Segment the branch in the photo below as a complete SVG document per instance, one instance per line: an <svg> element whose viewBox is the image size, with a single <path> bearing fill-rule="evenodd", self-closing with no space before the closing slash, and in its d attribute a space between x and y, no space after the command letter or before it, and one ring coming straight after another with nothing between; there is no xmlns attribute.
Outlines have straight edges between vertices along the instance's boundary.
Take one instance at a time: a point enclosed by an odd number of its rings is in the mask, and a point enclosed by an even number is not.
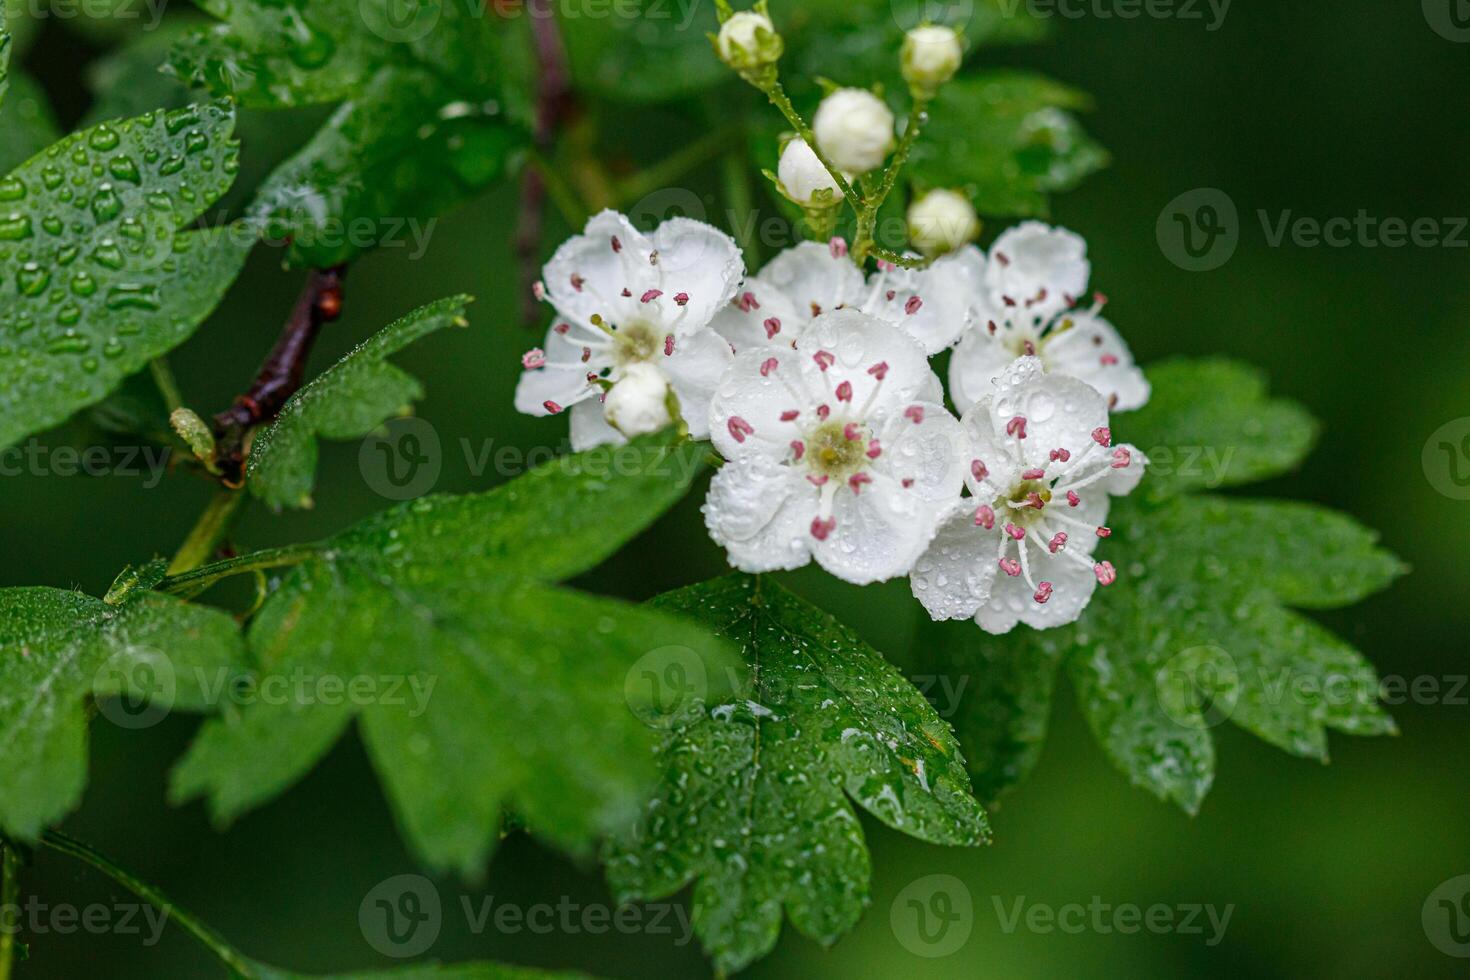
<svg viewBox="0 0 1470 980"><path fill-rule="evenodd" d="M248 391L236 397L232 406L214 417L213 423L217 444L216 460L226 486L237 488L243 484L245 456L249 434L256 427L273 419L303 383L307 359L322 325L340 317L346 266L340 265L324 270L312 270L286 324Z"/></svg>
<svg viewBox="0 0 1470 980"><path fill-rule="evenodd" d="M531 22L535 55L539 69L533 138L536 149L546 155L554 143L557 127L572 107L568 68L559 30L548 0L528 0L526 9ZM540 251L543 234L547 188L544 177L538 168L529 165L523 175L521 205L514 248L520 271L522 318L528 327L535 328L538 319L537 302L533 296L534 285L539 277Z"/></svg>

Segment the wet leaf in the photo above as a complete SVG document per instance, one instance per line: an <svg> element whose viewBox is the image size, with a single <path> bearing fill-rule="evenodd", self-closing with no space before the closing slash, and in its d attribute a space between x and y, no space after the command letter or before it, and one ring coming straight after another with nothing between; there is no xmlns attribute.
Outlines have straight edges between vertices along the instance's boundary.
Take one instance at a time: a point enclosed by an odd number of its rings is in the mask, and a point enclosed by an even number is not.
<svg viewBox="0 0 1470 980"><path fill-rule="evenodd" d="M219 693L241 672L246 653L232 617L161 595L133 592L110 603L77 592L40 587L0 589L0 831L29 841L78 805L87 780L87 703L103 698L105 715L126 727L147 727L172 709L201 710L217 706Z"/></svg>
<svg viewBox="0 0 1470 980"><path fill-rule="evenodd" d="M77 410L101 400L130 374L187 339L214 308L237 275L252 239L231 227L183 231L230 187L237 165L237 145L230 137L235 114L226 104L210 104L101 124L66 137L0 179L0 350L0 446L60 422Z"/></svg>
<svg viewBox="0 0 1470 980"><path fill-rule="evenodd" d="M655 607L690 616L742 645L751 678L732 698L709 708L696 699L677 720L660 752L665 777L632 842L613 846L608 877L622 900L662 898L694 882L693 917L697 934L721 971L736 971L770 951L778 937L784 909L799 932L828 945L852 928L868 903L870 860L853 802L890 826L929 843L976 846L989 838L985 815L972 795L953 732L907 679L849 629L769 580L734 575L677 591L656 599Z"/></svg>
<svg viewBox="0 0 1470 980"><path fill-rule="evenodd" d="M445 327L467 325L463 315L471 299L463 296L438 301L406 315L357 347L291 397L274 422L254 437L248 461L248 485L253 493L274 508L310 506L315 477L318 438L342 440L361 439L391 417L405 413L424 393L418 380L388 362L388 358L421 337Z"/></svg>
<svg viewBox="0 0 1470 980"><path fill-rule="evenodd" d="M1044 217L1049 212L1048 195L1072 189L1107 163L1107 154L1083 129L1073 113L1090 105L1088 99L1079 92L1038 75L1005 70L958 79L945 86L930 109L930 121L913 151L907 175L920 188L942 187L966 189L980 213L987 216Z"/></svg>
<svg viewBox="0 0 1470 980"><path fill-rule="evenodd" d="M600 835L629 825L652 780L653 732L638 720L625 700L624 677L645 652L668 645L682 646L714 672L729 668L724 641L670 614L555 587L553 583L592 569L684 495L703 464L703 449L665 434L563 458L485 494L424 497L377 515L325 542L318 554L289 572L252 622L248 638L262 679L297 676L377 686L367 695L329 700L311 694L259 701L206 727L175 775L174 797L208 796L216 818L224 823L278 794L306 774L355 719L408 841L428 864L472 875L481 871L507 806L519 813L533 832L570 851L585 853Z"/></svg>

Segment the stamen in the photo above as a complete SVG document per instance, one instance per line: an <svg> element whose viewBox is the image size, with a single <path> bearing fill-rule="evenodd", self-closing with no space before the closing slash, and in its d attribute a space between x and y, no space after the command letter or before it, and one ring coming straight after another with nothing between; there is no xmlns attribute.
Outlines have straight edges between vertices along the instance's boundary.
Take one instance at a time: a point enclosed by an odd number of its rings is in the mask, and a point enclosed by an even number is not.
<svg viewBox="0 0 1470 980"><path fill-rule="evenodd" d="M880 381L884 380L889 369L888 365L885 361L881 361L868 369L867 373Z"/></svg>
<svg viewBox="0 0 1470 980"><path fill-rule="evenodd" d="M1013 558L1001 558L998 563L1001 570L1010 577L1017 577L1021 575L1022 570L1019 561Z"/></svg>
<svg viewBox="0 0 1470 980"><path fill-rule="evenodd" d="M1118 362L1118 358L1112 354L1105 354L1100 357L1100 364L1106 367L1116 365Z"/></svg>
<svg viewBox="0 0 1470 980"><path fill-rule="evenodd" d="M1071 456L1070 452L1064 448L1056 448L1049 453L1050 460L1054 462L1059 461L1064 463L1070 460Z"/></svg>
<svg viewBox="0 0 1470 980"><path fill-rule="evenodd" d="M922 406L918 405L911 405L903 411L904 417L909 419L915 424L922 424L924 417L924 410Z"/></svg>
<svg viewBox="0 0 1470 980"><path fill-rule="evenodd" d="M1055 554L1067 543L1068 535L1064 532L1057 532L1048 543L1048 548L1050 553Z"/></svg>
<svg viewBox="0 0 1470 980"><path fill-rule="evenodd" d="M830 408L825 404L817 406L816 413L819 420L824 421L830 416Z"/></svg>
<svg viewBox="0 0 1470 980"><path fill-rule="evenodd" d="M570 324L566 323L559 323L553 327L554 332L560 335L566 335L570 330Z"/></svg>
<svg viewBox="0 0 1470 980"><path fill-rule="evenodd" d="M672 356L675 348L675 340L673 334L666 335L664 346L664 352L665 356Z"/></svg>
<svg viewBox="0 0 1470 980"><path fill-rule="evenodd" d="M620 253L622 249L622 244L618 236L615 235L611 237L611 246L614 253Z"/></svg>
<svg viewBox="0 0 1470 980"><path fill-rule="evenodd" d="M852 402L853 393L852 384L848 381L844 380L836 387L835 396L839 401Z"/></svg>
<svg viewBox="0 0 1470 980"><path fill-rule="evenodd" d="M1131 454L1127 448L1121 447L1117 447L1113 454L1113 461L1111 468L1118 469L1127 468L1131 463Z"/></svg>
<svg viewBox="0 0 1470 980"><path fill-rule="evenodd" d="M814 486L821 487L827 483L829 479L829 476L825 474L817 475L812 475L808 474L807 478Z"/></svg>
<svg viewBox="0 0 1470 980"><path fill-rule="evenodd" d="M1092 439L1099 445L1105 448L1110 445L1111 437L1111 431L1107 426L1095 428L1091 434Z"/></svg>
<svg viewBox="0 0 1470 980"><path fill-rule="evenodd" d="M835 356L826 350L819 350L813 354L813 359L821 371L826 372L835 362Z"/></svg>
<svg viewBox="0 0 1470 980"><path fill-rule="evenodd" d="M538 301L544 301L546 297L546 289L544 281L538 280L532 286L533 297Z"/></svg>
<svg viewBox="0 0 1470 980"><path fill-rule="evenodd" d="M770 317L765 320L763 324L768 339L773 338L781 329L781 322L779 318L775 317Z"/></svg>
<svg viewBox="0 0 1470 980"><path fill-rule="evenodd" d="M848 484L854 495L859 495L862 485L872 483L872 477L864 472L858 472L849 477Z"/></svg>
<svg viewBox="0 0 1470 980"><path fill-rule="evenodd" d="M1111 536L1111 529L1105 526L1097 526L1095 534L1100 538L1107 538Z"/></svg>
<svg viewBox="0 0 1470 980"><path fill-rule="evenodd" d="M1116 570L1110 561L1102 561L1093 566L1093 570L1100 585L1105 586L1111 585L1116 581L1117 575Z"/></svg>
<svg viewBox="0 0 1470 980"><path fill-rule="evenodd" d="M1044 478L1045 474L1043 469L1039 468L1033 468L1022 471L1021 478L1024 480L1039 480Z"/></svg>
<svg viewBox="0 0 1470 980"><path fill-rule="evenodd" d="M834 517L830 517L824 520L818 517L813 519L810 530L813 537L820 541L825 541L835 528L836 521Z"/></svg>
<svg viewBox="0 0 1470 980"><path fill-rule="evenodd" d="M991 531L994 527L995 517L993 509L987 505L981 505L976 509L974 521L975 525Z"/></svg>
<svg viewBox="0 0 1470 980"><path fill-rule="evenodd" d="M539 348L534 348L524 353L521 359L523 369L528 370L543 368L546 363L545 355L543 350Z"/></svg>
<svg viewBox="0 0 1470 980"><path fill-rule="evenodd" d="M1007 423L1005 431L1008 436L1012 436L1019 439L1025 439L1027 436L1027 421L1025 417L1019 415L1014 417Z"/></svg>
<svg viewBox="0 0 1470 980"><path fill-rule="evenodd" d="M848 253L848 246L845 240L840 237L832 237L829 242L829 248L831 256L835 259L845 257Z"/></svg>
<svg viewBox="0 0 1470 980"><path fill-rule="evenodd" d="M988 469L984 463L978 459L973 459L971 465L971 473L976 481L984 481L988 475Z"/></svg>
<svg viewBox="0 0 1470 980"><path fill-rule="evenodd" d="M877 459L882 453L880 442L877 438L869 440L866 456L870 459Z"/></svg>
<svg viewBox="0 0 1470 980"><path fill-rule="evenodd" d="M727 423L727 427L730 434L738 443L743 443L746 437L754 433L753 427L745 420L738 416L732 416Z"/></svg>
<svg viewBox="0 0 1470 980"><path fill-rule="evenodd" d="M803 458L805 450L804 443L800 440L792 440L789 445L793 451L795 460L799 461Z"/></svg>
<svg viewBox="0 0 1470 980"><path fill-rule="evenodd" d="M688 292L681 292L674 295L674 300L677 305L681 307L686 306L690 298Z"/></svg>
<svg viewBox="0 0 1470 980"><path fill-rule="evenodd" d="M663 295L662 291L657 289L649 289L643 293L639 301L644 304L649 303Z"/></svg>
<svg viewBox="0 0 1470 980"><path fill-rule="evenodd" d="M843 433L844 438L849 441L857 441L860 437L859 426L851 421L844 426Z"/></svg>
<svg viewBox="0 0 1470 980"><path fill-rule="evenodd" d="M563 411L563 407L556 402L551 400L543 401L543 406L549 414L558 414Z"/></svg>
<svg viewBox="0 0 1470 980"><path fill-rule="evenodd" d="M780 421L787 422L793 421L798 418L800 414L799 410L791 409L782 412L779 417Z"/></svg>
<svg viewBox="0 0 1470 980"><path fill-rule="evenodd" d="M1015 540L1020 541L1025 538L1025 531L1021 528L1012 523L1007 523L1004 529L1006 534Z"/></svg>
<svg viewBox="0 0 1470 980"><path fill-rule="evenodd" d="M768 377L771 371L775 370L779 367L779 363L778 359L771 357L762 362L760 369L760 374L764 377Z"/></svg>
<svg viewBox="0 0 1470 980"><path fill-rule="evenodd" d="M1066 498L1070 507L1077 507L1080 503L1080 498L1076 492L1070 490L1066 492Z"/></svg>
<svg viewBox="0 0 1470 980"><path fill-rule="evenodd" d="M1044 508L1044 503L1038 492L1032 492L1027 495L1027 501L1026 505L1034 508L1040 510Z"/></svg>
<svg viewBox="0 0 1470 980"><path fill-rule="evenodd" d="M913 295L906 301L904 309L907 315L912 315L918 312L923 304L922 300L918 295Z"/></svg>
<svg viewBox="0 0 1470 980"><path fill-rule="evenodd" d="M746 291L741 294L736 300L736 304L742 312L749 312L760 308L760 304L752 292Z"/></svg>
<svg viewBox="0 0 1470 980"><path fill-rule="evenodd" d="M1045 604L1051 596L1053 591L1053 587L1052 583L1045 581L1040 582L1036 591L1033 596L1034 601L1040 604Z"/></svg>
<svg viewBox="0 0 1470 980"><path fill-rule="evenodd" d="M573 289L578 292L582 292L585 279L580 275L576 273L572 273L570 277L570 283Z"/></svg>

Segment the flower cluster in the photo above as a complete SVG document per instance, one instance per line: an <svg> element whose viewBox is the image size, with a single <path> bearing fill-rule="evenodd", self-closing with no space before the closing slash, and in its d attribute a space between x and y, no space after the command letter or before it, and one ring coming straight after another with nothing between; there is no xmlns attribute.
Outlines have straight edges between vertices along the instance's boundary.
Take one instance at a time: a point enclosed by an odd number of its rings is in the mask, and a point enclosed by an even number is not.
<svg viewBox="0 0 1470 980"><path fill-rule="evenodd" d="M536 291L555 311L544 347L526 352L515 400L520 411L542 415L570 411L573 448L616 442L680 421L694 438L709 438L724 459L703 508L709 532L737 568L750 572L797 568L813 560L844 581L863 584L909 575L914 594L935 619L973 618L986 630L1001 634L1020 621L1040 629L1076 620L1098 586L1114 582L1116 569L1093 554L1106 536L1110 497L1131 492L1147 464L1138 449L1112 443L1108 412L1142 406L1149 387L1116 330L1101 317L1102 298L1082 301L1091 274L1083 240L1069 232L1030 221L1002 234L988 252L966 245L913 270L884 262L866 276L841 238L797 244L748 277L737 244L712 226L676 217L645 236L619 214L606 210L555 252ZM952 347L948 394L963 415L952 415L929 358Z"/></svg>

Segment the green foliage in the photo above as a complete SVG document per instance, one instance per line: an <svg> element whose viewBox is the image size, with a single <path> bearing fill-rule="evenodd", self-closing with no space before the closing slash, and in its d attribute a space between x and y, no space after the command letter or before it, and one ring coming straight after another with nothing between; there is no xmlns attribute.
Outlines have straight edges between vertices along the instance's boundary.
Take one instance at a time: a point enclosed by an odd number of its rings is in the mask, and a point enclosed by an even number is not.
<svg viewBox="0 0 1470 980"><path fill-rule="evenodd" d="M481 962L444 965L439 964L417 965L379 971L369 971L327 975L293 973L253 963L252 980L589 980L585 974L561 971L548 971L496 963Z"/></svg>
<svg viewBox="0 0 1470 980"><path fill-rule="evenodd" d="M1099 553L1119 567L1119 581L1099 593L1079 622L1063 629L986 638L966 623L935 627L920 653L925 669L973 674L956 726L981 790L988 798L1024 777L1035 761L1045 729L1055 669L1064 663L1093 732L1113 762L1138 785L1196 812L1214 777L1214 750L1208 729L1228 719L1291 754L1327 760L1327 729L1362 735L1391 733L1394 724L1378 705L1377 675L1360 655L1330 632L1288 608L1325 609L1351 604L1386 586L1405 568L1376 544L1376 536L1346 517L1315 506L1174 493L1188 488L1265 478L1295 465L1310 445L1314 424L1292 403L1268 399L1257 374L1226 361L1173 361L1149 372L1155 391L1147 409L1117 417L1115 436L1137 444L1156 458L1138 493L1115 502L1108 521L1115 533Z"/></svg>
<svg viewBox="0 0 1470 980"><path fill-rule="evenodd" d="M985 815L973 798L953 733L909 682L852 631L769 580L734 575L663 595L655 606L693 617L742 645L751 677L731 698L708 710L700 703L679 720L660 751L665 776L634 841L613 847L608 876L622 900L661 898L695 882L693 914L696 930L721 971L738 970L771 950L779 934L783 907L799 932L829 945L854 926L868 902L870 861L852 800L893 828L935 844L976 845L989 839Z"/></svg>
<svg viewBox="0 0 1470 980"><path fill-rule="evenodd" d="M174 708L197 710L212 707L216 697L243 668L244 650L234 621L228 615L159 595L124 591L112 604L75 592L46 588L0 589L0 831L27 841L78 805L87 778L87 701L92 698L127 698L118 708L125 723L144 724L149 716L137 714L139 701L150 700L155 714Z"/></svg>
<svg viewBox="0 0 1470 980"><path fill-rule="evenodd" d="M713 55L707 35L719 29L713 5L690 0L636 0L631 4L619 4L616 14L600 17L566 17L561 22L575 87L594 96L622 103L658 103L695 95L709 89L736 81L734 74ZM637 17L621 12L637 8Z"/></svg>
<svg viewBox="0 0 1470 980"><path fill-rule="evenodd" d="M191 101L189 90L179 79L160 70L172 46L188 33L199 28L199 18L188 16L163 19L156 28L132 37L89 65L86 72L89 89L97 96L83 119L87 125L106 120L137 115L151 110L180 108Z"/></svg>
<svg viewBox="0 0 1470 980"><path fill-rule="evenodd" d="M495 490L474 496L422 498L378 515L331 539L288 575L263 605L250 628L249 640L261 677L399 678L405 703L327 704L313 697L258 704L206 727L175 776L175 797L209 796L216 816L224 822L279 793L309 770L355 718L408 839L429 865L474 874L483 866L504 809L511 806L535 832L572 851L585 852L600 834L628 825L652 777L653 732L639 722L624 699L624 676L644 652L667 645L684 646L716 670L725 668L724 645L701 629L659 612L554 587L554 583L592 569L684 495L702 465L702 449L665 434L561 459Z"/></svg>
<svg viewBox="0 0 1470 980"><path fill-rule="evenodd" d="M249 247L248 238L229 229L181 231L227 190L237 167L237 145L230 138L235 112L219 102L98 125L65 138L0 179L0 261L8 272L2 288L7 298L0 314L0 447L63 420L73 412L105 397L123 378L187 339L217 304L238 273Z"/></svg>
<svg viewBox="0 0 1470 980"><path fill-rule="evenodd" d="M1048 195L1071 189L1107 163L1107 153L1084 131L1073 113L1088 107L1089 99L1075 90L1038 75L1015 71L998 71L954 80L943 88L930 109L930 122L911 155L908 177L921 188L938 187L966 188L980 213L993 216L1043 217L1048 213Z"/></svg>
<svg viewBox="0 0 1470 980"><path fill-rule="evenodd" d="M248 462L248 487L273 508L310 506L316 466L318 438L345 440L362 438L389 418L407 412L424 393L418 380L390 363L386 359L421 337L448 326L465 326L464 313L471 299L463 296L437 301L399 319L357 347L291 397L273 422L254 438Z"/></svg>

